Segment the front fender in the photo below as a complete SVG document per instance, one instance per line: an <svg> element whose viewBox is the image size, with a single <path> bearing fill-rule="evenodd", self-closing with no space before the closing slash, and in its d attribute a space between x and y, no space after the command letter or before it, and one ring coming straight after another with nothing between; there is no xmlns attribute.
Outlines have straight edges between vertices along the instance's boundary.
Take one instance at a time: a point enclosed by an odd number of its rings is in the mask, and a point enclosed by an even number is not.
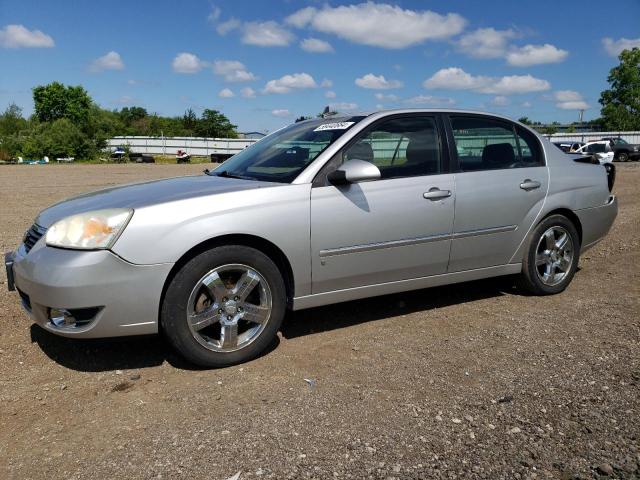
<svg viewBox="0 0 640 480"><path fill-rule="evenodd" d="M296 282L296 292L306 292L310 287L311 275L309 258L310 246L310 184L286 185L239 192L232 192L144 207L136 210L129 224L112 249L115 253L131 263L145 265L161 263L174 263L195 246L216 237L235 234L244 234L259 237L269 241L282 250L290 262Z"/></svg>

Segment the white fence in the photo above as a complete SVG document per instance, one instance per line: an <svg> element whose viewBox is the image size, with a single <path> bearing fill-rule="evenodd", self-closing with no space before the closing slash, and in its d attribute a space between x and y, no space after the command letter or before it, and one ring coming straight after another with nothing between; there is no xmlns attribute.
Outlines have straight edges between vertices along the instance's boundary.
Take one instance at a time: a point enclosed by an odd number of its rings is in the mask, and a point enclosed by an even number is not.
<svg viewBox="0 0 640 480"><path fill-rule="evenodd" d="M119 146L128 146L132 152L156 155L175 155L178 149L185 150L188 154L200 156L219 155L234 155L257 141L253 139L204 138L202 137L154 137L132 136L119 136L108 140L108 146L112 149Z"/></svg>
<svg viewBox="0 0 640 480"><path fill-rule="evenodd" d="M191 155L208 156L212 154L228 156L236 154L258 140L252 139L207 138L199 137L155 137L133 136L118 136L107 141L110 148L127 145L132 152L156 155L175 155L178 149L184 150ZM594 132L560 133L545 136L553 142L567 141L576 142L584 142L601 139L605 137L622 138L629 143L640 144L640 131L626 132Z"/></svg>
<svg viewBox="0 0 640 480"><path fill-rule="evenodd" d="M640 144L640 131L623 132L613 131L608 132L587 132L565 133L558 133L550 135L543 135L548 138L553 142L585 142L597 140L608 137L613 138L617 138L619 137L632 144Z"/></svg>

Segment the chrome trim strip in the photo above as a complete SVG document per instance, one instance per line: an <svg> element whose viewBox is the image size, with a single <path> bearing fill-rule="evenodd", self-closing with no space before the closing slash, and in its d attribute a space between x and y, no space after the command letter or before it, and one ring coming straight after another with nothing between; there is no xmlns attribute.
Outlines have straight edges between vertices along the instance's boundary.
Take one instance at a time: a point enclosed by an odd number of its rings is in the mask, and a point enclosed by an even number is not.
<svg viewBox="0 0 640 480"><path fill-rule="evenodd" d="M367 244L321 250L318 255L321 257L325 257L372 251L382 249L406 246L414 245L431 242L451 239L451 234L441 234L426 237L422 237Z"/></svg>
<svg viewBox="0 0 640 480"><path fill-rule="evenodd" d="M508 225L506 226L496 227L484 229L472 230L455 233L452 236L453 239L465 238L467 237L500 233L509 232L517 230L518 226L516 225Z"/></svg>
<svg viewBox="0 0 640 480"><path fill-rule="evenodd" d="M517 225L510 225L506 226L496 227L485 229L481 229L449 234L441 234L431 236L381 242L329 249L324 249L319 252L319 256L323 258L327 257L366 252L382 249L408 246L434 242L438 241L456 239L469 237L514 231L517 229Z"/></svg>

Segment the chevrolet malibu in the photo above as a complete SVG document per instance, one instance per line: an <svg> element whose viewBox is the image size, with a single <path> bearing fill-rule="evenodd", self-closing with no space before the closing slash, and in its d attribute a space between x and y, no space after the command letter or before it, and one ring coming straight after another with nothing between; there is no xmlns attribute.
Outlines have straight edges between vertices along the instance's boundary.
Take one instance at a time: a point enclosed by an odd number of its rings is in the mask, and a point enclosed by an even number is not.
<svg viewBox="0 0 640 480"><path fill-rule="evenodd" d="M517 275L520 286L535 296L562 293L577 271L580 254L606 236L618 212L604 166L569 157L528 127L496 115L464 111L396 110L362 116L316 119L293 124L269 135L216 168L201 175L141 183L89 193L48 207L39 214L17 250L5 256L9 288L16 290L25 309L39 326L55 334L79 339L163 333L174 348L193 363L210 367L234 364L254 358L272 342L286 312L357 299L504 275Z"/></svg>

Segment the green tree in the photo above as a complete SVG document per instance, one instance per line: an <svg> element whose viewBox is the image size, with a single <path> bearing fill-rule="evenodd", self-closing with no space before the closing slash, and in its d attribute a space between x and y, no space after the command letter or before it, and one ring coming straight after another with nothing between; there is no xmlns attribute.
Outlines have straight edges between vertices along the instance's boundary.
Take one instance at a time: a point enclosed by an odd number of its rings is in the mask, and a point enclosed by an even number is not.
<svg viewBox="0 0 640 480"><path fill-rule="evenodd" d="M198 121L197 117L194 111L190 107L184 114L182 118L182 125L185 130L192 131L195 129Z"/></svg>
<svg viewBox="0 0 640 480"><path fill-rule="evenodd" d="M208 109L204 109L201 118L197 124L195 132L197 136L206 137L214 137L237 138L236 125L231 124L230 120L223 114L217 110Z"/></svg>
<svg viewBox="0 0 640 480"><path fill-rule="evenodd" d="M519 118L518 121L519 122L526 125L532 125L532 121L527 117L525 116Z"/></svg>
<svg viewBox="0 0 640 480"><path fill-rule="evenodd" d="M120 111L119 115L125 126L129 127L134 123L146 118L149 115L146 109L142 107L132 106L134 107L125 107Z"/></svg>
<svg viewBox="0 0 640 480"><path fill-rule="evenodd" d="M86 128L92 101L86 90L80 86L66 86L58 82L54 82L47 85L34 87L33 92L35 115L40 122L50 122L59 119L64 118L68 119L81 128Z"/></svg>
<svg viewBox="0 0 640 480"><path fill-rule="evenodd" d="M619 57L620 64L610 70L607 80L610 85L609 89L602 92L599 101L602 106L601 113L604 127L609 130L640 130L640 48L635 48L622 51Z"/></svg>
<svg viewBox="0 0 640 480"><path fill-rule="evenodd" d="M22 117L22 109L14 103L11 103L0 116L0 136L4 136L8 135L17 134L25 130L28 126L28 122Z"/></svg>

